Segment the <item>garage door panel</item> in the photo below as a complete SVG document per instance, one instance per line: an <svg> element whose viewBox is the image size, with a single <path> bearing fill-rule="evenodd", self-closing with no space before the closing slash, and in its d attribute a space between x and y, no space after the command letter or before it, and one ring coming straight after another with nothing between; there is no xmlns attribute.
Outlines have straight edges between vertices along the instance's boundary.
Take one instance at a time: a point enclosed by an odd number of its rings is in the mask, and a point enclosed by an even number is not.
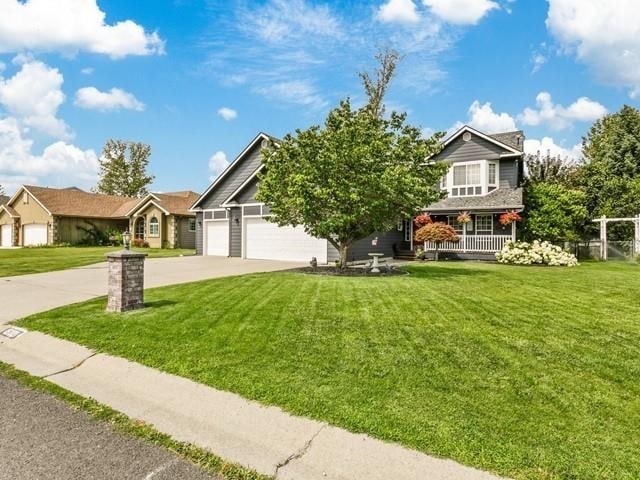
<svg viewBox="0 0 640 480"><path fill-rule="evenodd" d="M211 221L206 223L206 254L213 256L229 256L229 228L228 221L224 220L225 221Z"/></svg>
<svg viewBox="0 0 640 480"><path fill-rule="evenodd" d="M306 233L302 227L294 227L288 226L280 227L261 218L245 218L245 257L252 259L285 260L298 261L308 261L315 256L320 263L327 263L327 244L326 240L312 237Z"/></svg>
<svg viewBox="0 0 640 480"><path fill-rule="evenodd" d="M0 226L0 245L3 247L8 247L12 246L12 235L13 237L12 225L8 224Z"/></svg>
<svg viewBox="0 0 640 480"><path fill-rule="evenodd" d="M47 225L43 224L28 224L23 226L23 246L28 246L47 245Z"/></svg>

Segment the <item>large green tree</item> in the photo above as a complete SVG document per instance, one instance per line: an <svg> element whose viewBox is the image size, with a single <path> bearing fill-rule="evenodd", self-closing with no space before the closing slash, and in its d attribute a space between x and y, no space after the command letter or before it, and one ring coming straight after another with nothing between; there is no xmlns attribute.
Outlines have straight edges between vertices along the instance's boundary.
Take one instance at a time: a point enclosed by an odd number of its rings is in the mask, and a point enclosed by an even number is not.
<svg viewBox="0 0 640 480"><path fill-rule="evenodd" d="M148 174L147 169L150 158L151 148L148 144L110 139L104 146L100 160L100 180L94 191L102 194L136 197L141 197L148 193L148 188L154 179L154 176Z"/></svg>
<svg viewBox="0 0 640 480"><path fill-rule="evenodd" d="M560 183L539 182L527 184L525 195L526 214L523 218L522 227L524 235L528 240L541 239L553 242L578 241L585 226L589 220L586 205L586 194L580 190L574 189Z"/></svg>
<svg viewBox="0 0 640 480"><path fill-rule="evenodd" d="M583 154L585 162L579 173L578 184L586 193L586 206L591 217L598 217L605 215L611 217L630 217L640 213L640 205L631 192L636 191L640 174L640 110L626 105L620 111L607 115L594 123L588 134L583 140ZM612 224L610 230L611 238L626 238L630 233L630 225Z"/></svg>
<svg viewBox="0 0 640 480"><path fill-rule="evenodd" d="M530 154L526 155L525 159L526 173L526 183L529 184L541 183L541 182L566 184L572 182L577 173L578 165L572 160L558 156L551 156L548 151L546 155L542 155L540 151L536 155Z"/></svg>
<svg viewBox="0 0 640 480"><path fill-rule="evenodd" d="M326 240L339 251L341 267L346 267L348 249L355 242L377 231L384 231L393 227L399 219L411 217L423 207L441 198L438 182L447 169L448 165L427 161L431 156L440 150L441 133L424 140L420 129L406 123L406 114L391 113L387 118L383 113L382 96L395 68L396 53L387 52L378 58L381 66L377 74L365 82L365 91L369 97L369 102L361 108L353 108L349 99L344 100L328 114L323 126L313 126L305 130L298 130L263 151L264 173L260 175L258 199L270 206L272 215L270 220L280 225L302 225L307 233Z"/></svg>

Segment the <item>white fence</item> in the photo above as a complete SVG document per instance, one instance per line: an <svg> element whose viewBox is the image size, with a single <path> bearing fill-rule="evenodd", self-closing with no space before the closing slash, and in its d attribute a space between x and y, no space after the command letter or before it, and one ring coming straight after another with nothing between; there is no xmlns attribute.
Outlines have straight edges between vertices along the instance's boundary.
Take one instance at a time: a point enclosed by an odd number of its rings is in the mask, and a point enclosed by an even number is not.
<svg viewBox="0 0 640 480"><path fill-rule="evenodd" d="M439 251L446 252L497 252L501 250L507 241L513 240L512 235L468 235L460 236L459 242L442 242L439 247ZM425 242L424 247L425 251L434 251L437 245L433 242Z"/></svg>

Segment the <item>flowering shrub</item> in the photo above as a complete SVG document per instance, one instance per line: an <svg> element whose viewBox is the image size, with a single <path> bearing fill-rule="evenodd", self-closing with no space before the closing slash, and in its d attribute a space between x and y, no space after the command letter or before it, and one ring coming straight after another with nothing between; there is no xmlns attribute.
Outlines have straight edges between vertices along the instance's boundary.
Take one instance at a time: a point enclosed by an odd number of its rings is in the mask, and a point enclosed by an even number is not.
<svg viewBox="0 0 640 480"><path fill-rule="evenodd" d="M430 223L419 229L415 234L415 240L418 242L424 242L426 241L435 243L435 260L438 261L439 255L439 248L441 243L446 241L453 242L459 241L459 237L451 225L449 225L442 222L436 222L434 223Z"/></svg>
<svg viewBox="0 0 640 480"><path fill-rule="evenodd" d="M470 214L468 213L470 212L461 212L457 217L457 222L461 224L465 224L471 222L472 219Z"/></svg>
<svg viewBox="0 0 640 480"><path fill-rule="evenodd" d="M434 223L433 222L429 214L425 213L419 215L414 218L414 226L418 229L428 224Z"/></svg>
<svg viewBox="0 0 640 480"><path fill-rule="evenodd" d="M532 243L524 242L515 242L511 241L507 242L501 251L496 254L497 262L505 264L528 265L536 264L554 266L566 266L570 267L579 265L577 259L574 255L564 251L561 247L557 246L545 241L536 240Z"/></svg>
<svg viewBox="0 0 640 480"><path fill-rule="evenodd" d="M504 213L500 215L499 219L499 223L504 226L510 225L511 224L515 222L518 222L522 220L522 218L517 212L512 210Z"/></svg>

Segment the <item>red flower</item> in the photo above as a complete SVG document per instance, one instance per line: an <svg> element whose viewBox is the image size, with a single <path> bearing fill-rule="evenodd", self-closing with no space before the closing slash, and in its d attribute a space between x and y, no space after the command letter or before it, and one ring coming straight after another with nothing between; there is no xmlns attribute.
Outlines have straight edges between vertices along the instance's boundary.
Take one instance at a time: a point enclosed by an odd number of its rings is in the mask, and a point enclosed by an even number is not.
<svg viewBox="0 0 640 480"><path fill-rule="evenodd" d="M518 222L522 220L522 218L516 211L512 210L513 211L508 211L500 215L499 219L499 223L504 226L510 225L511 224L515 222Z"/></svg>

